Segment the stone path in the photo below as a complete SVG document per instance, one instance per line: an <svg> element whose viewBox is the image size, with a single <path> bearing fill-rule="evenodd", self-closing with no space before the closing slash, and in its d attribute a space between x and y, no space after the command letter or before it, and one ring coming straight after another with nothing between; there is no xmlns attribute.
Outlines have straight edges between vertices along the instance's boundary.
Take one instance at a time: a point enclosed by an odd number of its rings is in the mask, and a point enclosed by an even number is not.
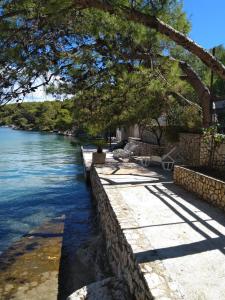
<svg viewBox="0 0 225 300"><path fill-rule="evenodd" d="M117 163L112 161L102 166L96 166L96 170L113 207L127 240L130 244L151 291L155 299L188 299L195 300L199 299L216 300L225 300L225 216L222 211L202 201L192 194L175 185L172 180L170 173L165 173L159 168L145 169L134 163ZM169 296L168 288L174 292L174 296ZM119 208L116 199L120 199L121 206Z"/></svg>
<svg viewBox="0 0 225 300"><path fill-rule="evenodd" d="M89 147L87 148L81 147L82 154L83 156L85 172L89 172L91 167L92 161L92 153L95 152L96 152L96 148ZM107 157L107 161L110 162L115 162L112 152L110 152L106 149L102 150L105 152L106 152Z"/></svg>

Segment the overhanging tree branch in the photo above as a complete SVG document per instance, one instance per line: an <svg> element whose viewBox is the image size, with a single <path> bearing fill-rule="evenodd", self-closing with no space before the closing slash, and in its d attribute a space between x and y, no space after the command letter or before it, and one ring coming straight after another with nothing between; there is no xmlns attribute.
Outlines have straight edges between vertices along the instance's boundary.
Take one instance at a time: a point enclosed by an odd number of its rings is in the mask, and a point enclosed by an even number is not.
<svg viewBox="0 0 225 300"><path fill-rule="evenodd" d="M220 77L225 80L225 66L215 57L181 32L175 29L162 21L158 18L138 11L124 6L115 6L108 1L100 0L74 0L74 6L80 9L93 8L110 13L111 14L116 14L127 19L127 20L139 23L157 31L167 37L195 55L206 65L212 70Z"/></svg>

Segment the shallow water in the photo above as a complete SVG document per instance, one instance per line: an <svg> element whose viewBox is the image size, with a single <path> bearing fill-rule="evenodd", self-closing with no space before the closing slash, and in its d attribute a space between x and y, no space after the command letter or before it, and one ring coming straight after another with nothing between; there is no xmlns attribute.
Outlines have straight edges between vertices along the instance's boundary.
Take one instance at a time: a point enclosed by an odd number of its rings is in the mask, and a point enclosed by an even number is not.
<svg viewBox="0 0 225 300"><path fill-rule="evenodd" d="M83 178L83 169L80 154L80 149L79 144L74 143L67 138L53 134L50 134L12 130L8 128L0 128L0 232L0 251L7 249L13 242L37 226L42 224L49 219L64 214L68 217L74 216L71 225L76 232L77 243L89 231L91 207L90 200L90 195Z"/></svg>
<svg viewBox="0 0 225 300"><path fill-rule="evenodd" d="M0 240L0 251L3 257L7 257L7 251L10 255L18 256L17 260L26 259L26 255L22 250L18 253L13 250L16 248L24 249L25 244L29 251L33 251L32 247L28 246L28 239L32 238L32 245L35 245L35 238L42 238L38 247L36 247L40 253L41 245L44 243L46 249L50 249L51 241L46 245L46 238L50 239L58 238L57 246L59 251L62 248L63 257L70 257L81 244L89 238L93 229L92 218L92 207L90 197L90 193L85 183L83 175L83 168L81 159L79 143L66 137L44 133L19 131L8 128L0 128ZM59 222L54 220L62 220L63 228L54 227ZM9 269L14 271L12 263ZM35 234L28 234L35 231ZM16 263L15 267L21 264ZM13 261L12 257L8 260Z"/></svg>

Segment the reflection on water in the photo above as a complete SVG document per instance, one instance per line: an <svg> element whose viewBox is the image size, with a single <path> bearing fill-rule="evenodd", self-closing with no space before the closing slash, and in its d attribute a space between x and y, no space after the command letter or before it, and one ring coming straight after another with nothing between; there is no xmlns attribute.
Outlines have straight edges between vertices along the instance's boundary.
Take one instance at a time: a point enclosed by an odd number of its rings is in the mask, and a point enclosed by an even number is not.
<svg viewBox="0 0 225 300"><path fill-rule="evenodd" d="M20 266L24 260L29 261L29 252L33 250L41 254L43 249L50 249L51 244L60 246L63 238L63 255L68 256L75 251L83 241L87 240L92 229L92 210L89 192L83 178L83 168L81 164L80 149L77 143L67 138L53 134L48 134L33 132L28 132L12 130L8 128L0 128L0 145L1 149L0 156L0 253L4 253L2 257L6 257L12 262L12 255L14 255L15 246L22 249L27 245L28 254L21 255L14 267L11 264L9 268L14 269L16 265ZM47 234L43 229L41 233L37 228L48 228L48 225L42 224L51 224L51 230L55 229L53 220L61 219L63 215L63 228L66 227L61 236L56 236ZM46 244L46 236L49 242ZM32 237L32 243L29 242Z"/></svg>

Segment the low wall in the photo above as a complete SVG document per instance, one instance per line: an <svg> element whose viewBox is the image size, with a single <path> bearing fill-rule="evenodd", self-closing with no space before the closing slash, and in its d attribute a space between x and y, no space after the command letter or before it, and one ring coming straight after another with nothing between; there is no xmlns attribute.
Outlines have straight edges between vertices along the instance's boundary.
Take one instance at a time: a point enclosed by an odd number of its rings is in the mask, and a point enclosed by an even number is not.
<svg viewBox="0 0 225 300"><path fill-rule="evenodd" d="M210 203L218 207L223 209L225 212L225 182L216 179L205 175L195 171L179 166L175 166L173 175L175 183L182 186L187 190L196 193L200 197Z"/></svg>
<svg viewBox="0 0 225 300"><path fill-rule="evenodd" d="M94 167L91 168L90 177L94 198L96 199L97 209L99 217L100 225L105 236L107 252L107 257L112 269L115 276L120 278L124 280L127 284L129 288L131 295L133 295L134 299L143 300L153 299L148 286L137 262L132 251L131 247L127 241L125 236L122 230L116 215L110 203L110 201L105 191L97 173Z"/></svg>

